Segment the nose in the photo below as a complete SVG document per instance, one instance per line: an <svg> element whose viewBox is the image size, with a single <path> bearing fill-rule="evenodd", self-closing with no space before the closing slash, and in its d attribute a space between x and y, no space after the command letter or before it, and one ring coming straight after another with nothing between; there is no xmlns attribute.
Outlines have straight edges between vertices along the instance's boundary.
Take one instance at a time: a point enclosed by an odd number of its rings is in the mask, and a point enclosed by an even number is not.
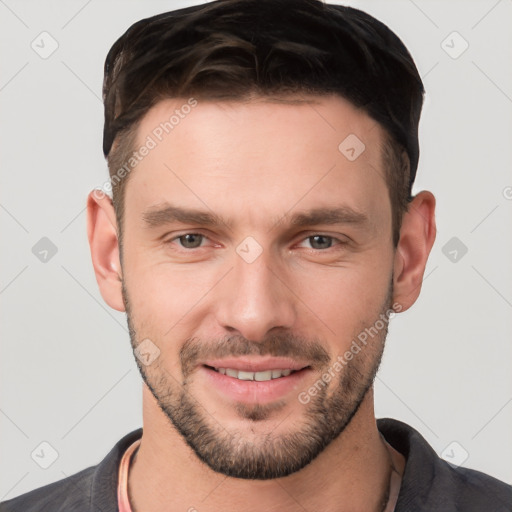
<svg viewBox="0 0 512 512"><path fill-rule="evenodd" d="M286 277L284 271L279 271L277 265L273 265L265 250L255 261L249 263L237 255L234 261L234 267L222 283L222 287L217 297L217 306L216 311L218 324L231 333L241 335L249 340L256 341L264 339L272 329L281 328L289 329L293 326L296 319L296 298L286 281Z"/></svg>

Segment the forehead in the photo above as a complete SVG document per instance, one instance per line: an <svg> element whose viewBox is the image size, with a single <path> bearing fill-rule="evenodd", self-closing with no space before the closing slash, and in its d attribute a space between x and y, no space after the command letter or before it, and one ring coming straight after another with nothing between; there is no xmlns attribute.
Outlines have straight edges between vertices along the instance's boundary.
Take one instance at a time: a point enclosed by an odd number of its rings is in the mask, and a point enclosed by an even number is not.
<svg viewBox="0 0 512 512"><path fill-rule="evenodd" d="M168 202L183 206L201 207L235 216L244 214L252 223L266 211L274 218L294 208L294 204L302 206L332 206L338 202L355 210L386 214L386 201L376 201L379 196L388 197L382 164L382 128L366 114L342 98L330 96L325 97L308 97L308 102L282 102L260 98L245 102L238 101L222 102L204 101L187 98L175 98L161 101L148 112L139 124L135 149L139 155L125 192L127 209L141 212L151 206Z"/></svg>

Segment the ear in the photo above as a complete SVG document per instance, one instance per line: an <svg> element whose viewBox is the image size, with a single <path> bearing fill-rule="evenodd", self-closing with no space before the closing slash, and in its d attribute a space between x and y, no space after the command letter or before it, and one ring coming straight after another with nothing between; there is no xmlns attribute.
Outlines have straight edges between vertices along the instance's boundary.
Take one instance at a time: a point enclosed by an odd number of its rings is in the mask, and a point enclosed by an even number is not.
<svg viewBox="0 0 512 512"><path fill-rule="evenodd" d="M95 189L89 193L87 203L87 231L93 265L97 281L102 297L109 306L118 311L125 311L122 295L122 272L119 255L116 218L112 199L101 190Z"/></svg>
<svg viewBox="0 0 512 512"><path fill-rule="evenodd" d="M393 302L401 306L401 312L409 309L417 299L420 293L427 260L436 237L435 214L435 198L431 192L423 191L415 196L408 206L408 211L404 214L400 231L400 239L395 253L394 264L394 276L393 283L394 287Z"/></svg>

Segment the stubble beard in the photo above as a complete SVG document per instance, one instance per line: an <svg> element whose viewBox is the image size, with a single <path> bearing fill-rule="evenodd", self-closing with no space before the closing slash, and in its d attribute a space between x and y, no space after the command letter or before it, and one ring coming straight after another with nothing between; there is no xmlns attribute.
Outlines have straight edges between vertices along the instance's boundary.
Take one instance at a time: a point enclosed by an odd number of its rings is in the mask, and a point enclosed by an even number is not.
<svg viewBox="0 0 512 512"><path fill-rule="evenodd" d="M180 350L182 381L176 380L162 364L162 356L147 367L135 358L142 378L170 423L200 460L215 472L234 478L264 480L284 477L299 471L311 462L346 429L372 386L381 362L388 328L388 323L350 361L349 360L330 382L317 385L317 392L308 403L299 405L303 408L302 417L285 417L283 421L290 425L285 434L247 435L247 427L234 432L222 427L222 418L214 418L193 395L195 362L206 347L206 343L194 338L187 339ZM210 347L220 347L221 352L215 350L215 356L265 355L297 357L303 359L305 354L313 361L317 361L318 381L333 365L333 359L318 341L305 340L283 333L259 343L251 342L241 337L229 337ZM239 417L256 431L257 423L270 418L295 398L263 404L234 403L234 409ZM139 337L135 328L127 291L124 282L122 287L132 348L136 347L144 337ZM392 284L381 308L383 314L390 310L392 297ZM153 339L154 343L162 349L165 344ZM367 324L360 331L371 327Z"/></svg>

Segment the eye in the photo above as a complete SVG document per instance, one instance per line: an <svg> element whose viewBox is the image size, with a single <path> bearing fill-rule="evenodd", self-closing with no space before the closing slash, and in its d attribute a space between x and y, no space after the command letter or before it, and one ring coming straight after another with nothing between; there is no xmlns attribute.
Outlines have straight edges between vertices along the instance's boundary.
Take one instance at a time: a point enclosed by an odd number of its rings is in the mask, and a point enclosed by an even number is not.
<svg viewBox="0 0 512 512"><path fill-rule="evenodd" d="M182 247L186 249L193 249L201 247L201 243L205 237L204 235L197 233L187 233L171 239L168 243L178 240Z"/></svg>
<svg viewBox="0 0 512 512"><path fill-rule="evenodd" d="M312 249L317 250L324 250L329 249L335 245L343 245L345 242L339 240L331 236L320 234L315 234L304 239L304 242L309 240Z"/></svg>

